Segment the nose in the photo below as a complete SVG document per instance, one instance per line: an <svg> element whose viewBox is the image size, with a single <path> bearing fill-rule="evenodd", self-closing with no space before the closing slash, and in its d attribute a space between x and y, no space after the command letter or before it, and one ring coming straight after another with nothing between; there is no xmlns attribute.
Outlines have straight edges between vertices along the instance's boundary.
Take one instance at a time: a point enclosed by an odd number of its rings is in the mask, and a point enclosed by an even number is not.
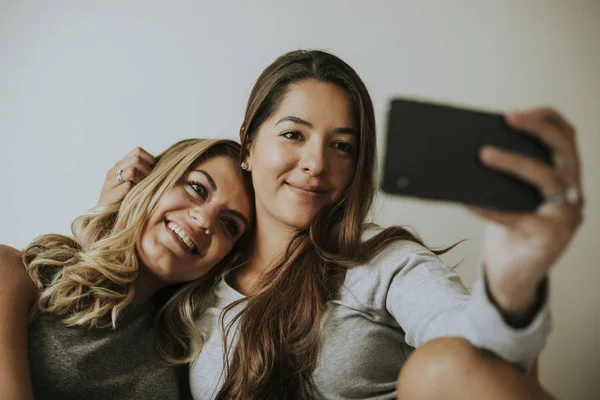
<svg viewBox="0 0 600 400"><path fill-rule="evenodd" d="M202 207L195 207L190 209L189 214L192 226L193 229L203 234L208 235L214 233L214 229L216 226L216 219L217 213L214 207L208 207L205 205Z"/></svg>
<svg viewBox="0 0 600 400"><path fill-rule="evenodd" d="M318 176L324 173L326 169L325 148L324 144L316 140L312 143L307 143L303 146L300 164L302 171L312 176Z"/></svg>

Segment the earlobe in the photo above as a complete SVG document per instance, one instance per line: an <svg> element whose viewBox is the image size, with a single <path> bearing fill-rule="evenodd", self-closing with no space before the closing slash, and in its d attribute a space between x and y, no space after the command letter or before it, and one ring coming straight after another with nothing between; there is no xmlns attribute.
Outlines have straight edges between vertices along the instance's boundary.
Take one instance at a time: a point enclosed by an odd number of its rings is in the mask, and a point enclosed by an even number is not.
<svg viewBox="0 0 600 400"><path fill-rule="evenodd" d="M251 157L251 152L248 150L240 165L241 169L247 172L250 172L251 170L251 161L252 155Z"/></svg>
<svg viewBox="0 0 600 400"><path fill-rule="evenodd" d="M243 160L240 166L241 166L242 170L247 171L251 171L251 157L252 159L251 150L252 144L249 138L243 136L244 130L243 126L240 130L240 136L242 139L241 141L242 145L242 149L241 149L243 156L242 158Z"/></svg>

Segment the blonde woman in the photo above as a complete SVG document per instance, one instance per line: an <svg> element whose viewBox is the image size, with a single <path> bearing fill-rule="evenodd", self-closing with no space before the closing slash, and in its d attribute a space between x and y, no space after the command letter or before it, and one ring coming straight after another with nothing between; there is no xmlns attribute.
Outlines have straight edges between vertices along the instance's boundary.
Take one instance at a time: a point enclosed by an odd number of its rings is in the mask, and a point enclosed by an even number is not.
<svg viewBox="0 0 600 400"><path fill-rule="evenodd" d="M179 142L158 156L153 170L141 181L126 168L120 169L113 176L111 191L130 190L133 179L138 183L119 204L101 206L76 219L72 225L73 238L53 233L39 237L20 253L5 246L0 249L0 381L3 399L174 399L184 397L189 390L186 369L171 367L165 360L185 354L197 354L201 341L198 331L194 326L196 299L219 270L214 266L233 263L242 237L251 224L252 205L249 199L249 188L239 168L239 145L233 141L193 139ZM155 162L139 151L133 158L150 165ZM189 338L194 338L195 348L188 347Z"/></svg>

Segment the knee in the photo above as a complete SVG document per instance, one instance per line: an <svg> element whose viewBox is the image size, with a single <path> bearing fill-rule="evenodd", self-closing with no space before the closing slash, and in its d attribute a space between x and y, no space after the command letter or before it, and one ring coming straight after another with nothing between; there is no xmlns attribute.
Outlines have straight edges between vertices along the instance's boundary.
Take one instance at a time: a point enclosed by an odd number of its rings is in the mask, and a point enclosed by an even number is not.
<svg viewBox="0 0 600 400"><path fill-rule="evenodd" d="M443 398L449 393L460 391L462 386L468 383L478 372L484 360L483 352L465 340L458 338L442 338L428 341L413 352L401 370L397 383L398 397L411 399L434 398Z"/></svg>

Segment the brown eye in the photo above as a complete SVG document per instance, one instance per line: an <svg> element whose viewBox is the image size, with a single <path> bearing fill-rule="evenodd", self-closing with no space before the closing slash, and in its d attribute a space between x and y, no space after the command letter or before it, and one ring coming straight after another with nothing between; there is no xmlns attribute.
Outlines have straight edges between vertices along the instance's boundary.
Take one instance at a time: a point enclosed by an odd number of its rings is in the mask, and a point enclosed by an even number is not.
<svg viewBox="0 0 600 400"><path fill-rule="evenodd" d="M225 227L225 228L229 234L232 238L236 238L239 234L239 229L238 225L235 221L227 219L226 219L222 221Z"/></svg>
<svg viewBox="0 0 600 400"><path fill-rule="evenodd" d="M332 146L336 149L341 151L345 153L350 153L353 151L353 147L350 143L342 141L336 141L338 142L334 142Z"/></svg>

